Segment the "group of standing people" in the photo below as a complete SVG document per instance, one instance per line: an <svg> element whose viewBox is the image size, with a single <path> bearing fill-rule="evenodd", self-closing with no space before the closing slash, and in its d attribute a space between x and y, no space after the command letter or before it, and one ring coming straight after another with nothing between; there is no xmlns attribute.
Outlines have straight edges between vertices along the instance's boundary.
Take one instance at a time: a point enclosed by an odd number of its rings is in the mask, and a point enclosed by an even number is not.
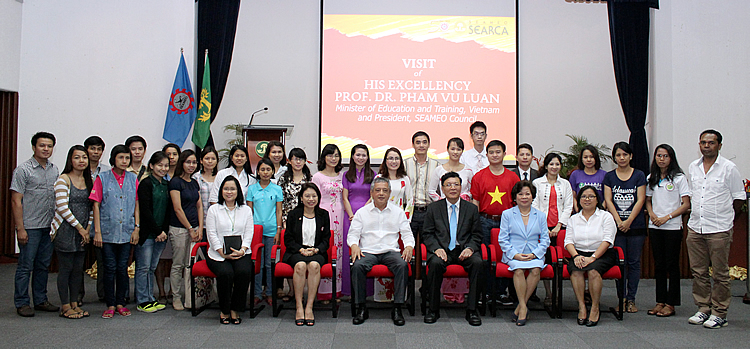
<svg viewBox="0 0 750 349"><path fill-rule="evenodd" d="M368 318L365 296L394 303L393 320L398 326L404 323L400 308L404 301L404 263L420 257L419 243L427 245L427 275L422 292L428 299L427 323L438 321L440 301L467 302L467 321L472 325L482 324L475 307L484 300L482 281L487 280L481 259L481 244L490 246L493 227L500 230L497 242L514 277L491 286L492 298L507 306L518 302L511 319L519 326L526 325L529 301L542 301L535 294L548 247L558 245L567 251L571 280L579 305L578 323L589 327L598 324L602 274L617 263L613 246L623 249L627 271L617 290L624 296L623 311L635 313L642 247L649 234L656 266L657 304L647 312L651 315L672 316L680 303L678 258L682 239L682 216L691 208L687 241L694 281L694 298L700 310L688 321L711 328L725 326L729 300L728 255L734 216L744 192L736 165L718 154L722 140L719 131L707 130L700 135L701 158L689 165L689 181L678 164L673 148L665 143L656 147L649 175L631 167L633 152L625 141L614 144L612 155L617 167L609 172L602 171L599 150L589 145L580 152L577 169L564 179L561 156L547 153L538 171L532 168L533 148L528 144L518 145L518 168L505 169L506 144L499 140L487 141L487 126L479 120L469 127L473 147L465 152L462 138L452 138L447 142L448 160L444 165L428 157L430 135L419 130L412 138L414 156L404 160L398 148L389 148L377 173L371 168L369 148L361 143L351 149L349 168L345 172L337 145L324 145L317 161L317 173L311 175L304 150L294 147L287 156L283 143L271 141L253 173L245 146L233 146L228 155L228 168L218 170L218 152L209 146L199 154L168 143L144 164L146 141L138 135L112 148L108 165L100 163L105 143L96 135L70 148L62 174L49 160L55 144L54 135L41 131L32 138L33 157L16 168L11 185L13 208L21 254L16 275L15 305L20 316L34 316L34 310L59 312L66 319L90 316L80 307L83 296L83 267L87 246L93 246L101 269L96 292L108 305L101 317L128 316L129 281L127 271L131 247L135 247L135 298L138 311L153 312L164 309L168 298L164 289L165 268L169 270L172 308L183 310L184 277L192 243L208 240L207 265L216 274L222 324L240 324L252 273L250 259L255 224L262 227L262 273L255 275L255 304L271 300L271 291L282 297L295 296L297 325L313 325L312 300L331 301L335 296L353 297L357 310L353 323L361 324ZM285 244L283 260L296 270L288 294L272 288L271 245ZM54 246L61 264L58 285L62 310L48 302L46 295L46 271ZM328 260L329 240L337 247L336 290L329 280L320 280L320 269ZM388 265L396 277L367 284L364 275L378 262ZM469 279L443 279L442 274L448 264L463 264ZM33 270L33 310L27 292ZM711 289L707 265L712 265L715 284ZM552 293L547 282L544 303L551 303ZM154 280L160 297L154 297Z"/></svg>

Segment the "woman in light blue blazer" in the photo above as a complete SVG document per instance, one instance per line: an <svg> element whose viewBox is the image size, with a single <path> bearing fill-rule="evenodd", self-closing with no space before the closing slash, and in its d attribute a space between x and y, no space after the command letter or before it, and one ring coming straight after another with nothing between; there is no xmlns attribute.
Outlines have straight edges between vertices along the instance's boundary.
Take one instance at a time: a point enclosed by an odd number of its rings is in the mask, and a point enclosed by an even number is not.
<svg viewBox="0 0 750 349"><path fill-rule="evenodd" d="M518 305L511 320L521 327L526 324L528 311L527 303L536 288L540 278L540 272L545 266L545 254L550 242L546 221L546 215L542 212L531 207L532 202L536 194L536 188L528 181L520 181L515 184L511 192L512 197L517 206L504 211L502 216L498 241L503 253L502 262L508 265L510 270L514 272L513 280L518 298Z"/></svg>

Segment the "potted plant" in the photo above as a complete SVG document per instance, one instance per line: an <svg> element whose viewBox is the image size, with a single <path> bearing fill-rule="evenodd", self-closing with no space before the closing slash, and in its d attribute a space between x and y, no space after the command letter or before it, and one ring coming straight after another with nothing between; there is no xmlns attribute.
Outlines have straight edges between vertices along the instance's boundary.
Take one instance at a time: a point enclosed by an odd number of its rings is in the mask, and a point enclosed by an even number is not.
<svg viewBox="0 0 750 349"><path fill-rule="evenodd" d="M565 135L575 142L568 148L568 152L564 152L560 151L559 153L563 159L561 170L560 173L568 179L572 172L577 169L577 165L579 160L579 154L584 147L590 144L594 146L598 150L601 162L604 163L612 160L611 154L611 148L605 145L599 144L592 144L585 138L587 137L567 134Z"/></svg>
<svg viewBox="0 0 750 349"><path fill-rule="evenodd" d="M229 124L224 126L223 131L224 133L230 132L234 132L234 137L229 139L225 143L226 147L219 150L219 163L228 163L228 155L232 147L236 145L244 145L243 130L244 124Z"/></svg>

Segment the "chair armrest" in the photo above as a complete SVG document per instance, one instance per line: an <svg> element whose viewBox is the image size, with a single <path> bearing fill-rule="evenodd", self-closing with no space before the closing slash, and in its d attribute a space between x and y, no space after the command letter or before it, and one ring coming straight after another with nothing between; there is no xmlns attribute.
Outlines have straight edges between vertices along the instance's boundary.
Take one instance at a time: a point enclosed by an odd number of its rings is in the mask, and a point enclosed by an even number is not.
<svg viewBox="0 0 750 349"><path fill-rule="evenodd" d="M271 254L271 258L273 261L277 261L277 253L279 254L281 253L277 251L280 251L280 245L273 245L272 248ZM279 257L281 257L280 255Z"/></svg>
<svg viewBox="0 0 750 349"><path fill-rule="evenodd" d="M421 255L421 259L422 261L426 261L427 259L427 252L426 245L422 243L423 244L420 244Z"/></svg>
<svg viewBox="0 0 750 349"><path fill-rule="evenodd" d="M618 255L618 260L619 264L624 265L625 263L625 259L623 250L618 246L616 246L612 248L614 248Z"/></svg>
<svg viewBox="0 0 750 349"><path fill-rule="evenodd" d="M253 258L260 258L261 256L259 251L264 248L264 244L260 243L258 244L256 244L251 247Z"/></svg>
<svg viewBox="0 0 750 349"><path fill-rule="evenodd" d="M483 261L487 261L491 254L491 252L488 252L488 247L484 244L482 244L480 248L481 250L482 255L482 259ZM491 244L490 246L492 246Z"/></svg>
<svg viewBox="0 0 750 349"><path fill-rule="evenodd" d="M489 252L489 258L484 260L488 260L491 262L497 262L497 254L496 249L494 245L487 246L483 244L482 246L488 250Z"/></svg>
<svg viewBox="0 0 750 349"><path fill-rule="evenodd" d="M197 242L193 247L191 251L191 257L195 257L197 254L198 249L203 246L208 247L209 246L207 242Z"/></svg>
<svg viewBox="0 0 750 349"><path fill-rule="evenodd" d="M331 264L334 266L336 266L337 262L337 258L336 260L337 254L337 246L333 245L335 246L330 246L330 247L332 250L332 255Z"/></svg>

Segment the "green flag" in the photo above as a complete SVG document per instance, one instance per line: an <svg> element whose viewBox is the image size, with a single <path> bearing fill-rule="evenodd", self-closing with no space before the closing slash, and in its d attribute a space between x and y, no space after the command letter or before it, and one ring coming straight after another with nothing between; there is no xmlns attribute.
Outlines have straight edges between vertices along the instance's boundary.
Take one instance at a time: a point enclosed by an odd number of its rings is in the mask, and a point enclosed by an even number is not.
<svg viewBox="0 0 750 349"><path fill-rule="evenodd" d="M200 148L204 148L208 140L210 134L211 112L211 99L210 76L210 69L207 49L205 59L204 72L200 97L200 102L196 120L194 126L192 138L192 142Z"/></svg>

